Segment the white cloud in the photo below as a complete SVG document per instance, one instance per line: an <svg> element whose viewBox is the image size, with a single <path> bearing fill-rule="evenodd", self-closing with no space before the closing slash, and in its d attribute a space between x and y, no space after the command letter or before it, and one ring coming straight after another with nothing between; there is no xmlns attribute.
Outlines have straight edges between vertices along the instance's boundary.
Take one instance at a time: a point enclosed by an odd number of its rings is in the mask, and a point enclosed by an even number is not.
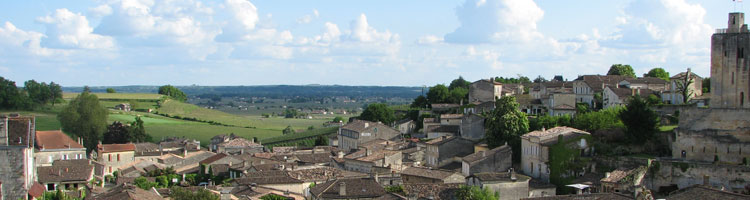
<svg viewBox="0 0 750 200"><path fill-rule="evenodd" d="M544 15L544 11L539 8L533 0L467 0L464 4L456 9L456 14L461 25L454 32L450 33L445 36L445 41L453 43L488 43L505 42L509 43L520 42L527 42L543 38L542 34L537 31L537 24Z"/></svg>
<svg viewBox="0 0 750 200"><path fill-rule="evenodd" d="M444 41L443 37L439 37L434 35L428 35L418 38L417 43L418 44L436 44L441 43Z"/></svg>
<svg viewBox="0 0 750 200"><path fill-rule="evenodd" d="M306 24L310 23L313 19L317 19L319 17L319 13L317 9L313 9L313 13L311 15L309 14L297 19L297 23L300 24Z"/></svg>
<svg viewBox="0 0 750 200"><path fill-rule="evenodd" d="M358 18L350 23L350 34L348 38L351 40L361 42L397 42L398 38L398 34L393 34L387 30L384 32L379 32L374 28L369 25L366 15L363 12Z"/></svg>
<svg viewBox="0 0 750 200"><path fill-rule="evenodd" d="M86 17L79 13L74 13L64 8L62 9L57 9L53 15L49 15L45 17L41 17L37 19L37 21L46 25L46 36L42 41L41 45L55 48L72 48L95 49L110 49L115 47L114 41L112 38L92 33L94 29L89 26L89 23Z"/></svg>
<svg viewBox="0 0 750 200"><path fill-rule="evenodd" d="M89 13L94 17L99 17L106 16L112 14L112 9L109 5L105 4L104 4L89 9Z"/></svg>

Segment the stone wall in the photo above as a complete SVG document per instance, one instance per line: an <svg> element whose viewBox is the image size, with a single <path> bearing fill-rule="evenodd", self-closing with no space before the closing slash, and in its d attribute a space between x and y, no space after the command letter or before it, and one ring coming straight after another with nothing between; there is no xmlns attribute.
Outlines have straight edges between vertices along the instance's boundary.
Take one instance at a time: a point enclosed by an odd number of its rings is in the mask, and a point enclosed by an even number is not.
<svg viewBox="0 0 750 200"><path fill-rule="evenodd" d="M496 97L495 92L495 88L494 84L488 81L486 81L481 80L475 82L470 85L469 90L469 102L483 102L494 101Z"/></svg>
<svg viewBox="0 0 750 200"><path fill-rule="evenodd" d="M2 182L2 195L0 199L9 199L13 200L20 199L26 199L28 179L33 177L29 177L29 170L25 165L27 159L30 159L27 154L30 149L19 147L0 146L0 160L4 161L0 166L0 182ZM33 167L30 173L34 173Z"/></svg>
<svg viewBox="0 0 750 200"><path fill-rule="evenodd" d="M483 172L504 172L508 170L508 169L512 167L512 152L511 148L507 148L507 150L501 150L478 162L470 166L464 161L462 166L468 167L468 175Z"/></svg>
<svg viewBox="0 0 750 200"><path fill-rule="evenodd" d="M750 109L719 109L715 108L711 109L691 108L687 109L682 109L680 113L680 124L675 130L674 141L672 144L672 158L686 160L710 162L719 162L736 164L747 163L747 159L750 159L750 117Z"/></svg>
<svg viewBox="0 0 750 200"><path fill-rule="evenodd" d="M484 138L485 134L484 123L484 118L481 117L476 115L467 115L462 119L461 130L461 137L468 139L474 140L478 140Z"/></svg>
<svg viewBox="0 0 750 200"><path fill-rule="evenodd" d="M750 103L748 103L748 96L750 96L750 85L749 70L750 64L747 60L750 56L750 34L744 33L725 34L719 33L713 35L711 39L711 102L710 106L713 108L750 108Z"/></svg>

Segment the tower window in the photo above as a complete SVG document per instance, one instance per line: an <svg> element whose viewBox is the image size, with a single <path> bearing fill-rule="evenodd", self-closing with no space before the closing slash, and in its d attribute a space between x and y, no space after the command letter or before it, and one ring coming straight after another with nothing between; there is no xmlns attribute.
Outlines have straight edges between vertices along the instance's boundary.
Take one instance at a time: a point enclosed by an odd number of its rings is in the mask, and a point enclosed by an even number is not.
<svg viewBox="0 0 750 200"><path fill-rule="evenodd" d="M744 48L738 48L737 58L744 58Z"/></svg>

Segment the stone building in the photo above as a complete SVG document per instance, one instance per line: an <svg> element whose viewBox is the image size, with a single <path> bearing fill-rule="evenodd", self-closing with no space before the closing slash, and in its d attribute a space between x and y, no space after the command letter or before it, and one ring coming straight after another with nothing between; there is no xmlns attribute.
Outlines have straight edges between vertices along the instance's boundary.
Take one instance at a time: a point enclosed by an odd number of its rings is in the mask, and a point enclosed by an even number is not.
<svg viewBox="0 0 750 200"><path fill-rule="evenodd" d="M469 102L493 102L498 98L502 97L503 84L499 82L496 82L494 78L488 79L482 79L474 82L470 84L469 89Z"/></svg>
<svg viewBox="0 0 750 200"><path fill-rule="evenodd" d="M37 168L38 174L38 182L45 186L46 191L64 190L75 191L84 189L87 184L95 178L95 165L90 163L90 161L81 159L74 162L55 162L49 166L39 167Z"/></svg>
<svg viewBox="0 0 750 200"><path fill-rule="evenodd" d="M539 131L533 131L521 136L522 143L521 164L523 172L527 175L545 182L549 182L551 172L549 166L550 156L549 152L552 145L558 144L558 140L570 141L577 138L580 136L591 135L588 132L568 127L557 127ZM590 155L591 151L591 148L586 139L580 139L580 141L573 141L577 144L569 148L574 148L580 150L582 155Z"/></svg>
<svg viewBox="0 0 750 200"><path fill-rule="evenodd" d="M608 86L616 86L626 77L615 75L584 75L579 77L573 81L573 90L576 95L575 99L576 103L586 103L590 105L590 106L594 106L594 95L598 93L602 93L604 89Z"/></svg>
<svg viewBox="0 0 750 200"><path fill-rule="evenodd" d="M30 195L29 190L35 183L36 179L36 171L34 161L34 147L35 117L14 115L8 116L0 116L0 159L4 163L0 165L0 199L27 199Z"/></svg>
<svg viewBox="0 0 750 200"><path fill-rule="evenodd" d="M416 128L417 124L413 120L406 118L408 119L406 119L396 122L395 128L397 128L401 134L410 134L414 132Z"/></svg>
<svg viewBox="0 0 750 200"><path fill-rule="evenodd" d="M264 152L264 148L262 145L246 139L244 138L238 137L222 143L216 145L217 148L216 153L239 154L248 153L252 154L253 153L259 153Z"/></svg>
<svg viewBox="0 0 750 200"><path fill-rule="evenodd" d="M750 126L750 110L744 109L716 108L709 109L695 108L683 109L680 112L679 126L675 129L675 139L672 145L672 154L673 158L691 161L718 162L740 164L749 164L748 159L750 159L750 136L748 133Z"/></svg>
<svg viewBox="0 0 750 200"><path fill-rule="evenodd" d="M685 81L685 76L693 82L688 85L689 100L703 95L702 90L702 85L703 79L696 74L691 72L689 67L687 72L682 72L675 75L670 78L669 87L667 90L662 92L662 101L667 102L671 104L680 104L685 103L684 97L679 89L680 85Z"/></svg>
<svg viewBox="0 0 750 200"><path fill-rule="evenodd" d="M486 188L493 192L497 192L499 195L499 200L517 200L529 197L529 185L530 177L512 172L484 172L471 175L466 178L466 184L470 186L476 186L482 188Z"/></svg>
<svg viewBox="0 0 750 200"><path fill-rule="evenodd" d="M210 147L209 145L209 150L216 153L217 149L218 149L218 145L222 143L227 142L230 140L237 138L237 136L232 133L228 135L225 134L217 135L211 138Z"/></svg>
<svg viewBox="0 0 750 200"><path fill-rule="evenodd" d="M95 156L97 161L98 162L104 165L104 169L105 175L111 175L115 171L119 170L135 161L135 145L131 143L126 144L98 144L96 152L97 156Z"/></svg>
<svg viewBox="0 0 750 200"><path fill-rule="evenodd" d="M358 148L359 144L365 143L374 140L379 139L390 140L400 136L400 132L392 128L381 123L361 120L356 120L341 127L338 132L339 149L348 152Z"/></svg>
<svg viewBox="0 0 750 200"><path fill-rule="evenodd" d="M444 165L449 164L456 160L460 160L460 158L468 155L473 153L473 141L464 138L453 136L444 136L437 138L433 139L424 143L425 154L426 166L435 167L440 167Z"/></svg>
<svg viewBox="0 0 750 200"><path fill-rule="evenodd" d="M82 141L74 141L67 135L61 131L36 131L36 143L35 162L36 166L51 166L54 161L58 160L81 159L86 159L86 148L81 145Z"/></svg>
<svg viewBox="0 0 750 200"><path fill-rule="evenodd" d="M626 105L628 99L637 95L646 98L652 94L656 94L655 92L649 89L634 88L614 87L606 87L603 92L603 108L617 107Z"/></svg>
<svg viewBox="0 0 750 200"><path fill-rule="evenodd" d="M484 138L485 134L485 118L479 115L475 114L464 114L461 120L460 131L460 136L467 139L474 140L479 140Z"/></svg>
<svg viewBox="0 0 750 200"><path fill-rule="evenodd" d="M744 20L744 13L734 12L736 13L729 13L728 26L726 29L720 29L711 37L711 100L710 107L715 108L750 108L750 104L746 103L750 94L750 70L748 70L750 64L746 60L750 54L750 50L745 52L745 49L750 49L750 32Z"/></svg>
<svg viewBox="0 0 750 200"><path fill-rule="evenodd" d="M486 150L478 151L462 158L462 173L464 176L468 176L472 174L484 172L504 172L512 167L512 150L510 146L504 145L490 150Z"/></svg>
<svg viewBox="0 0 750 200"><path fill-rule="evenodd" d="M319 184L316 185L310 189L310 199L317 200L342 199L400 199L393 196L393 195L385 191L383 187L372 178L345 178L341 179L336 179Z"/></svg>

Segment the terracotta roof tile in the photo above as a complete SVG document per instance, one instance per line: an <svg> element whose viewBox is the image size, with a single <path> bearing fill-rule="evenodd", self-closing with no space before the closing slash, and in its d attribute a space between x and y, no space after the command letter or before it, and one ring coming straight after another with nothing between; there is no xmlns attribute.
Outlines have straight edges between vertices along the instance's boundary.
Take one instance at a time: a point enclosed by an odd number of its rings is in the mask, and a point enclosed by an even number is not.
<svg viewBox="0 0 750 200"><path fill-rule="evenodd" d="M135 151L135 144L129 143L125 144L102 144L98 145L98 147L100 151L100 153L122 152L127 151Z"/></svg>
<svg viewBox="0 0 750 200"><path fill-rule="evenodd" d="M48 149L66 149L75 148L80 149L85 148L72 139L67 135L61 131L57 130L58 131L36 131L36 144L37 148L41 150Z"/></svg>
<svg viewBox="0 0 750 200"><path fill-rule="evenodd" d="M451 176L458 173L454 171L440 170L436 169L432 169L417 167L408 167L401 172L402 175L406 175L422 177L426 177L426 178L442 180Z"/></svg>
<svg viewBox="0 0 750 200"><path fill-rule="evenodd" d="M370 178L349 178L345 179L338 179L319 184L310 189L310 193L315 196L324 199L363 198L377 198L388 194L381 185ZM340 195L340 187L342 184L346 186L345 195Z"/></svg>

